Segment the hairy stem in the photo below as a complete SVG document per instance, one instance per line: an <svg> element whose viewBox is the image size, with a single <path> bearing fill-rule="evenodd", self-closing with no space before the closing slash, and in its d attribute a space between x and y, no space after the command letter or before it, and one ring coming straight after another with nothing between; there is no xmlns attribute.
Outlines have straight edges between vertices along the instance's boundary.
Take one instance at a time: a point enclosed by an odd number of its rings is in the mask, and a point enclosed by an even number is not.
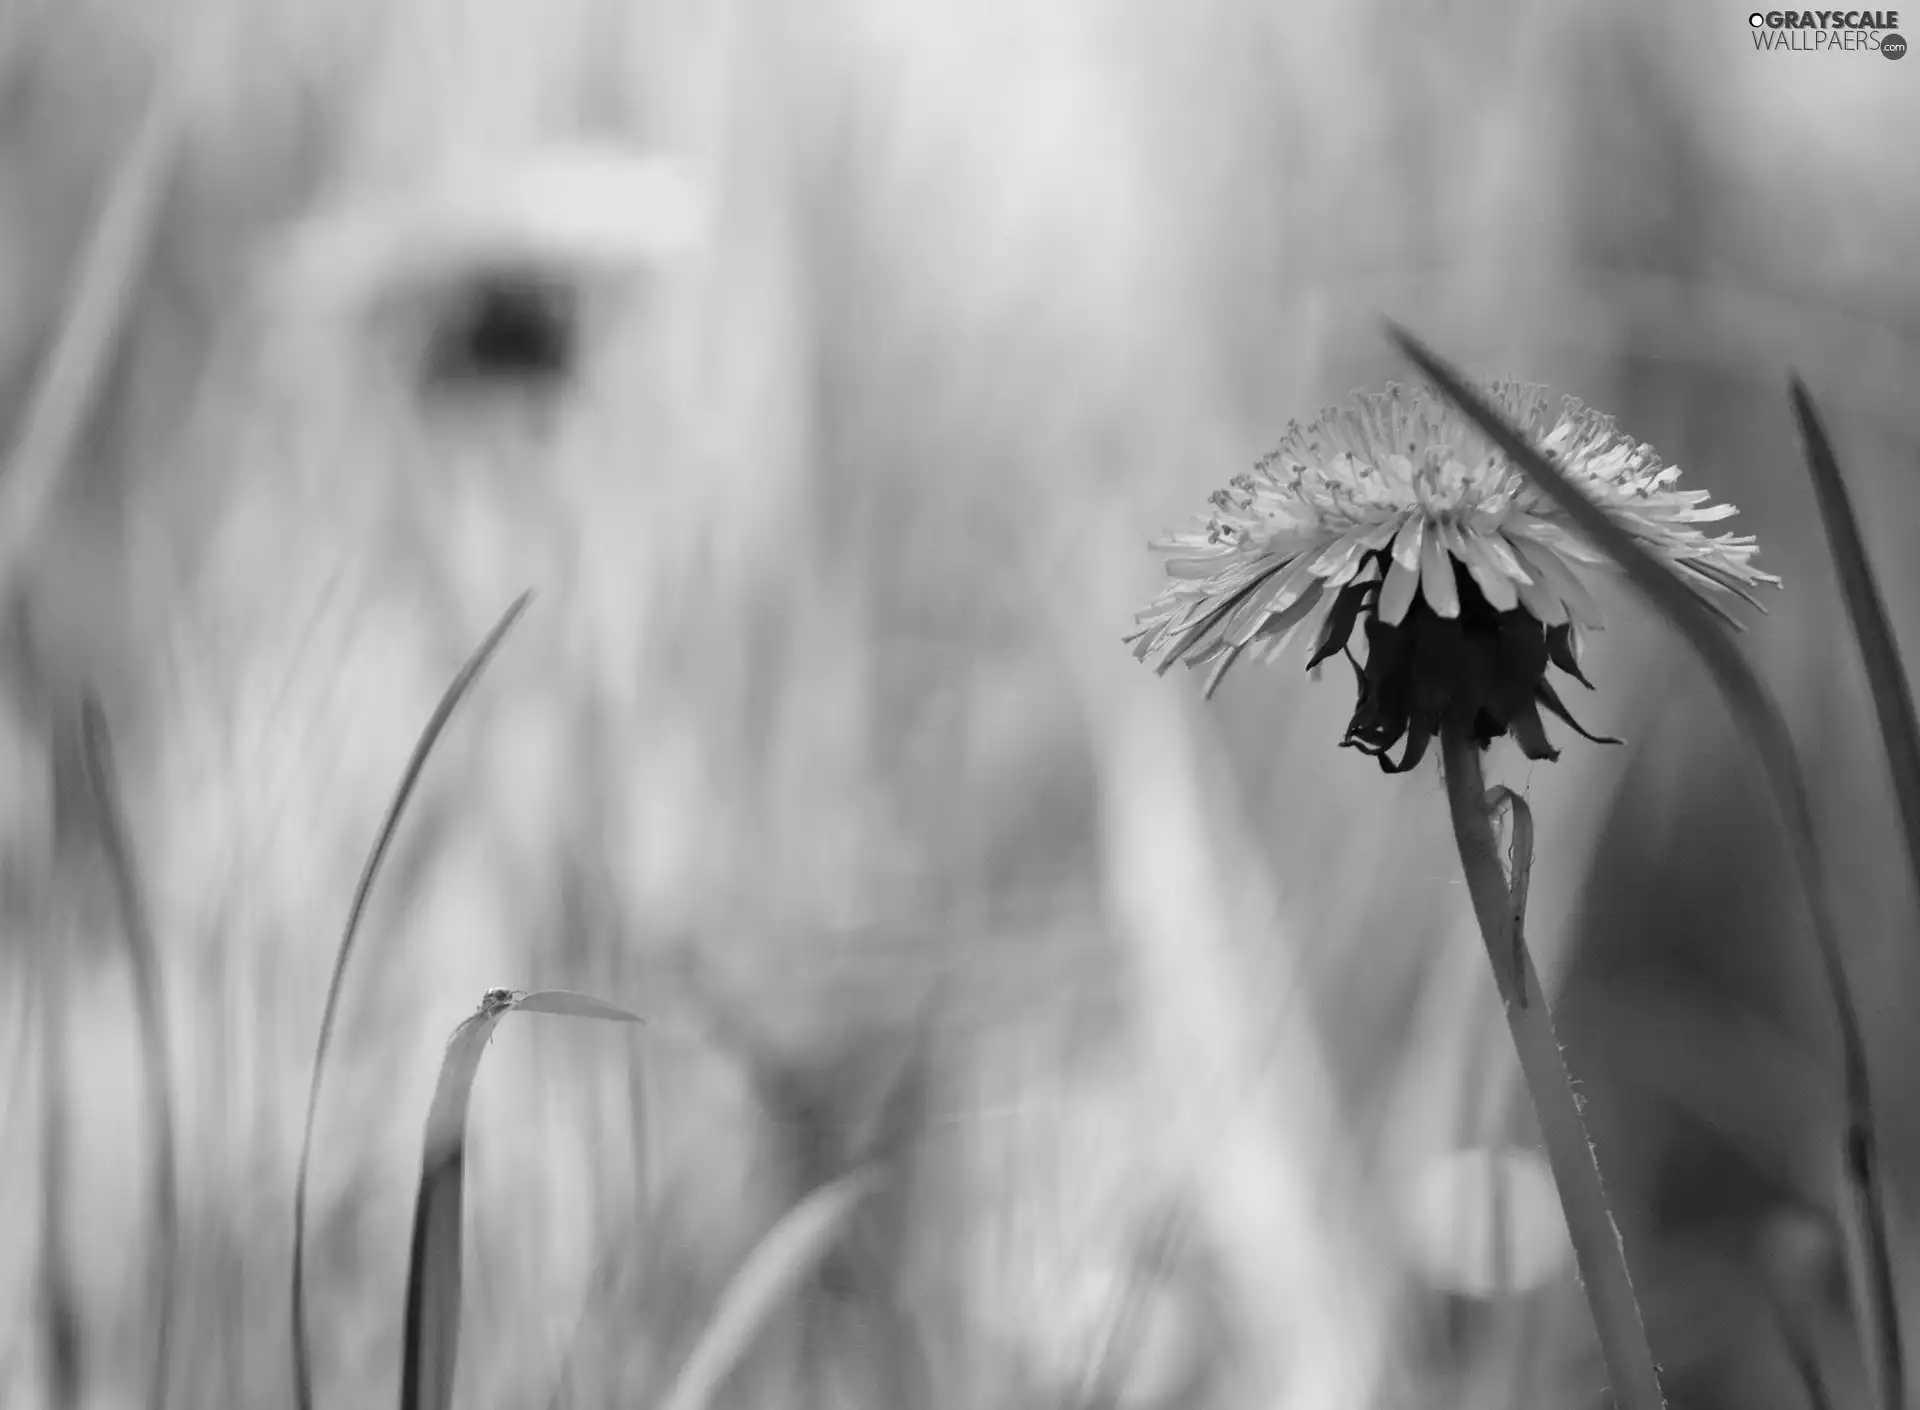
<svg viewBox="0 0 1920 1410"><path fill-rule="evenodd" d="M1630 1282L1622 1242L1605 1196L1597 1161L1537 977L1523 941L1498 852L1477 746L1464 733L1449 729L1442 738L1444 776L1454 831L1471 898L1501 997L1531 1103L1536 1113L1618 1410L1663 1410L1665 1403L1644 1325Z"/></svg>

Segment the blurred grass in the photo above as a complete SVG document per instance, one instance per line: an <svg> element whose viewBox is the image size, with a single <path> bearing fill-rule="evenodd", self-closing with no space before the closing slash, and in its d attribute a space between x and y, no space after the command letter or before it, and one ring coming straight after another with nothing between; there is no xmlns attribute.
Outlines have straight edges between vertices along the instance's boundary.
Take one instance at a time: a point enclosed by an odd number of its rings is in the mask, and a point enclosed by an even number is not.
<svg viewBox="0 0 1920 1410"><path fill-rule="evenodd" d="M183 165L97 421L75 458L4 638L10 709L92 680L106 697L133 835L148 871L179 1073L183 1257L176 1405L284 1404L286 1230L300 1101L337 917L417 724L503 599L534 582L542 617L491 675L398 846L320 1122L332 1158L314 1180L317 1403L366 1403L397 1387L408 1204L440 1041L475 993L500 983L629 995L650 1017L628 1074L575 1034L503 1030L470 1118L468 1403L653 1404L749 1251L803 1198L801 1151L870 1124L895 1053L924 1048L921 1106L866 1235L943 1405L1065 1404L1134 1276L1136 1240L1172 1207L1192 1226L1157 1337L1177 1403L1312 1407L1504 1403L1518 1340L1539 1357L1529 1404L1589 1405L1590 1350L1567 1282L1502 1307L1450 1302L1408 1275L1389 1213L1474 1112L1521 1141L1508 1065L1470 1062L1496 1015L1450 867L1437 781L1388 792L1336 748L1343 683L1251 676L1207 710L1131 663L1117 639L1156 569L1141 546L1320 403L1394 371L1372 323L1388 307L1467 361L1577 390L1737 505L1790 590L1750 640L1811 758L1888 1108L1912 1111L1910 905L1887 881L1891 819L1812 511L1778 389L1787 364L1817 385L1863 502L1908 505L1920 315L1897 235L1911 223L1913 91L1899 65L1753 55L1740 17L1701 7L979 5L775 7L409 2L377 23L268 5L217 31L235 56L194 96ZM1764 1065L1825 1061L1786 957L1798 937L1712 715L1622 595L1594 652L1594 726L1635 740L1633 762L1596 749L1507 778L1540 821L1532 932L1548 987L1566 983L1567 1047L1650 1272L1656 1341L1687 1348L1677 1407L1800 1405L1755 1279L1769 1230L1798 1211L1824 1127ZM459 151L499 154L583 130L683 154L720 197L710 246L595 303L593 359L558 417L506 403L470 420L424 417L406 380L407 315L307 322L245 276L291 216L408 184ZM12 425L154 46L150 28L102 1L27 13L0 146L1 257L0 412ZM123 1274L142 1227L138 1063L86 912L77 928L71 1246L89 1346L88 1404L130 1402L147 1315ZM879 1404L866 1328L829 1283L809 1332L779 1321L729 1385L737 1403L783 1403L809 1355L821 1400ZM56 911L42 855L49 818L28 785L0 804L1 969L18 986ZM1857 1405L1839 1296L1814 1266L1795 1285L1836 1406ZM1917 591L1912 519L1890 510L1866 526L1895 616ZM35 1208L37 1099L9 1108L0 1201ZM33 1267L16 1230L0 1255L1 1326L29 1327ZM0 1399L39 1404L37 1350L0 1345ZM805 1120L766 1101L763 1067L823 1094ZM1751 1065L1699 1035L1753 1013ZM42 778L42 745L22 730L9 775ZM708 1019L716 995L758 1047L748 1056ZM1911 1120L1887 1133L1895 1171L1916 1156Z"/></svg>

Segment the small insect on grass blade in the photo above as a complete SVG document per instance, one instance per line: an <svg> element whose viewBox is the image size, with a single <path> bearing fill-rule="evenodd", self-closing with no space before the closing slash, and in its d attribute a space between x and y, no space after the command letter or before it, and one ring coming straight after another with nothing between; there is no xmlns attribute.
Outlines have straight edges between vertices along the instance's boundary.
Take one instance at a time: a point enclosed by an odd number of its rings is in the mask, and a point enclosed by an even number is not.
<svg viewBox="0 0 1920 1410"><path fill-rule="evenodd" d="M1789 388L1828 542L1872 694L1906 842L1910 871L1920 892L1920 723L1891 622L1870 562L1852 500L1820 417L1805 384L1795 375Z"/></svg>
<svg viewBox="0 0 1920 1410"><path fill-rule="evenodd" d="M717 1390L782 1301L815 1272L863 1201L879 1184L878 1174L868 1167L817 1188L784 1216L753 1250L717 1302L713 1316L662 1403L662 1410L706 1410Z"/></svg>
<svg viewBox="0 0 1920 1410"><path fill-rule="evenodd" d="M291 1269L291 1333L295 1397L299 1410L312 1410L311 1359L307 1328L304 1281L305 1215L312 1148L321 1084L347 968L371 892L428 757L455 711L533 597L530 590L516 599L449 685L417 743L360 878L337 953L322 1014L295 1180Z"/></svg>

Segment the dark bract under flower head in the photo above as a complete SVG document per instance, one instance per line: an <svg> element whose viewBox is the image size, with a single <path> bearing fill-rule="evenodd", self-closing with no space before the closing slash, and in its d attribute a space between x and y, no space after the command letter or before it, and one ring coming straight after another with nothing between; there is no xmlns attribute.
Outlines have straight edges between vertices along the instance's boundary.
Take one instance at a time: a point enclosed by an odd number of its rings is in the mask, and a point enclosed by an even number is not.
<svg viewBox="0 0 1920 1410"><path fill-rule="evenodd" d="M1580 633L1604 626L1581 573L1607 561L1572 528L1562 512L1456 411L1424 392L1391 387L1384 393L1363 393L1305 427L1293 425L1278 450L1213 498L1215 513L1196 528L1153 546L1169 554L1170 582L1130 638L1138 658L1209 666L1209 696L1242 654L1273 660L1307 621L1325 609L1310 667L1341 651L1354 664L1360 695L1344 743L1375 755L1388 773L1413 768L1437 733L1458 729L1483 746L1510 732L1530 759L1556 759L1538 714L1542 705L1584 734L1545 677L1550 664L1580 680ZM1618 432L1613 421L1570 398L1550 417L1544 388L1504 381L1486 388L1489 398L1581 491L1720 610L1723 594L1753 602L1747 589L1779 580L1752 566L1753 538L1705 534L1696 525L1729 517L1735 510L1677 486L1679 471ZM1366 660L1355 659L1350 644L1354 627L1365 622ZM1404 737L1408 747L1397 762L1388 754Z"/></svg>
<svg viewBox="0 0 1920 1410"><path fill-rule="evenodd" d="M1337 597L1309 666L1343 650L1354 668L1359 697L1343 743L1377 757L1387 773L1402 772L1418 765L1435 735L1454 728L1483 746L1511 732L1529 758L1550 760L1558 757L1546 738L1539 710L1542 705L1594 742L1618 742L1588 733L1572 717L1544 674L1550 662L1588 686L1572 651L1571 623L1548 628L1521 607L1497 613L1463 567L1454 565L1461 609L1455 618L1441 617L1425 600L1416 600L1400 624L1387 624L1372 610L1379 593L1380 577L1347 586ZM1365 620L1367 652L1364 664L1348 649L1348 635L1359 617ZM1387 755L1405 737L1406 747L1397 763Z"/></svg>

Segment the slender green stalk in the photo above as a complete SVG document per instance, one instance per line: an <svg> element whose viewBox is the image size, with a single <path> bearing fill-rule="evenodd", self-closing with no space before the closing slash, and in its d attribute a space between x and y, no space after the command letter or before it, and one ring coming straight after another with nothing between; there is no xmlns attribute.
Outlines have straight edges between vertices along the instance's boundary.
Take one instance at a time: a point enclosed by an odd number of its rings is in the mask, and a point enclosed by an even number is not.
<svg viewBox="0 0 1920 1410"><path fill-rule="evenodd" d="M1809 392L1796 375L1791 381L1791 396L1830 549L1871 690L1907 850L1910 873L1920 891L1920 720L1883 595L1868 557L1860 523L1830 441Z"/></svg>
<svg viewBox="0 0 1920 1410"><path fill-rule="evenodd" d="M449 720L532 597L531 589L517 598L468 660L443 695L413 751L357 885L335 961L322 1014L295 1177L293 1212L290 1319L295 1401L298 1410L313 1410L314 1402L304 1278L307 1194L321 1082L341 999L347 966L375 884L426 763Z"/></svg>
<svg viewBox="0 0 1920 1410"><path fill-rule="evenodd" d="M710 1320L660 1404L667 1410L707 1410L744 1354L786 1303L814 1276L868 1196L883 1180L877 1168L863 1167L815 1189L782 1217L746 1258L719 1299Z"/></svg>
<svg viewBox="0 0 1920 1410"><path fill-rule="evenodd" d="M167 1026L160 954L114 769L109 730L99 700L90 693L83 699L80 726L82 764L95 811L95 822L119 912L122 939L132 974L148 1114L154 1135L149 1178L157 1247L152 1272L155 1297L154 1361L149 1378L148 1404L160 1410L168 1403L171 1382L173 1314L179 1268L179 1165L171 1045Z"/></svg>
<svg viewBox="0 0 1920 1410"><path fill-rule="evenodd" d="M1623 1245L1603 1190L1598 1164L1553 1027L1551 1016L1523 940L1499 855L1477 747L1464 733L1450 728L1442 736L1442 763L1453 826L1465 876L1532 1104L1537 1116L1618 1410L1663 1410L1665 1400L1627 1268Z"/></svg>
<svg viewBox="0 0 1920 1410"><path fill-rule="evenodd" d="M1920 722L1886 606L1869 560L1859 522L1830 441L1808 391L1797 376L1791 380L1791 398L1804 442L1808 466L1847 611L1860 649L1889 766L1889 781L1898 807L1911 875L1920 889ZM1878 1375L1876 1403L1897 1408L1905 1403L1904 1355L1883 1219L1875 1195L1870 1126L1856 1125L1843 1152L1842 1186L1848 1195L1840 1221L1848 1249L1851 1283L1869 1375Z"/></svg>
<svg viewBox="0 0 1920 1410"><path fill-rule="evenodd" d="M73 1274L70 1217L73 1136L69 1084L71 1075L70 976L67 943L72 940L70 916L53 938L61 943L44 945L38 957L41 1103L40 1116L40 1162L39 1316L44 1373L43 1389L48 1410L76 1410L85 1403L85 1350L79 1298Z"/></svg>
<svg viewBox="0 0 1920 1410"><path fill-rule="evenodd" d="M556 989L529 993L497 989L487 992L476 1012L458 1027L449 1043L428 1114L409 1261L400 1399L401 1410L450 1410L454 1406L465 1260L463 1219L469 1109L481 1059L499 1021L512 1010L639 1024L638 1015L589 995Z"/></svg>
<svg viewBox="0 0 1920 1410"><path fill-rule="evenodd" d="M1839 1155L1837 1215L1848 1249L1849 1277L1873 1404L1885 1410L1898 1410L1906 1404L1904 1359L1866 1042L1848 974L1805 779L1783 712L1712 609L1571 483L1451 369L1409 333L1389 323L1389 335L1433 383L1598 547L1618 562L1624 574L1697 653L1729 705L1734 720L1756 752L1781 819L1807 903L1816 952L1833 1009L1839 1042L1846 1120Z"/></svg>

